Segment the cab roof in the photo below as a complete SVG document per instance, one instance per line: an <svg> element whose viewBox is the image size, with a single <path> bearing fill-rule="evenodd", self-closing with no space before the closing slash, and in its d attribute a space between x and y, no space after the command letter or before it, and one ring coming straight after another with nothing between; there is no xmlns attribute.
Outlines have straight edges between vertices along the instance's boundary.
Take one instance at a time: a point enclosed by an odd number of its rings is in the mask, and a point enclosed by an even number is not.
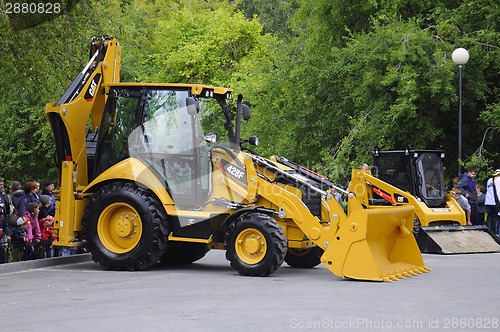
<svg viewBox="0 0 500 332"><path fill-rule="evenodd" d="M226 95L226 99L231 99L233 89L231 88L218 87L209 85L201 84L170 83L137 83L118 82L110 83L104 84L104 86L109 87L147 87L151 88L152 87L165 88L184 89L186 88L191 89L192 94L197 96L212 97L213 94L218 95Z"/></svg>

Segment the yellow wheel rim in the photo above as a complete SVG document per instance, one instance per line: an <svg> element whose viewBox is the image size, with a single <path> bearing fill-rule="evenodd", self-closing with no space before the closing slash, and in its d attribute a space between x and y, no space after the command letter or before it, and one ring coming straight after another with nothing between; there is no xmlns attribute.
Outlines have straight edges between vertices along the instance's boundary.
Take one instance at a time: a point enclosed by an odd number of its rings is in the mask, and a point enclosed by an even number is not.
<svg viewBox="0 0 500 332"><path fill-rule="evenodd" d="M260 262L265 256L267 251L267 244L265 238L261 232L254 228L250 228L242 231L237 235L235 245L235 250L238 256L244 263L249 264L256 264Z"/></svg>
<svg viewBox="0 0 500 332"><path fill-rule="evenodd" d="M105 208L100 215L97 225L98 236L105 248L114 253L121 254L131 251L139 242L142 234L142 222L140 217L136 210L128 204L120 202L121 203L114 203Z"/></svg>

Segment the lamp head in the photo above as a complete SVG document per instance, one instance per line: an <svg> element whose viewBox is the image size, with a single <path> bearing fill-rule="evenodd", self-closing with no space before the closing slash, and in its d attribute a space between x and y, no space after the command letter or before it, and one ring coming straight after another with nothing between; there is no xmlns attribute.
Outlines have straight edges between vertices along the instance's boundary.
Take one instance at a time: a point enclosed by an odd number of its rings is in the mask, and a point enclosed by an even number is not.
<svg viewBox="0 0 500 332"><path fill-rule="evenodd" d="M469 59L469 54L467 50L463 48L458 48L454 50L452 54L452 59L456 65L462 65L466 64Z"/></svg>

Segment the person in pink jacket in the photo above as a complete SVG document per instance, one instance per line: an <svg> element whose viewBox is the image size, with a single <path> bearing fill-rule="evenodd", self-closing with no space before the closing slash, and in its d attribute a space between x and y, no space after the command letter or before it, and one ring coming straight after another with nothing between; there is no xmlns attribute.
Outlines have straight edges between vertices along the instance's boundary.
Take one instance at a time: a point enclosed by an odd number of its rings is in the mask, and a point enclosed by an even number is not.
<svg viewBox="0 0 500 332"><path fill-rule="evenodd" d="M27 232L26 255L26 260L31 260L37 258L37 248L41 240L41 231L40 226L38 220L38 215L40 208L40 203L36 202L33 202L28 204L26 211L23 217L28 223Z"/></svg>

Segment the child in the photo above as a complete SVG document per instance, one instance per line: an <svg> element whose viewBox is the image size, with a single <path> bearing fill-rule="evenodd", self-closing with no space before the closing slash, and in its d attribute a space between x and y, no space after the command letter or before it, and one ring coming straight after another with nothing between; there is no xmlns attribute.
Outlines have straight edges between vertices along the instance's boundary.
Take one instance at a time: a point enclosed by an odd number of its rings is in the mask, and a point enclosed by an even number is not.
<svg viewBox="0 0 500 332"><path fill-rule="evenodd" d="M44 225L41 231L42 239L41 245L42 245L43 250L44 258L49 258L53 257L53 250L52 248L53 242L57 241L57 239L54 234L53 227L53 217L49 215L43 219L44 221Z"/></svg>
<svg viewBox="0 0 500 332"><path fill-rule="evenodd" d="M28 204L26 212L23 217L25 219L29 221L27 229L27 239L25 254L26 259L29 260L38 258L36 249L41 241L41 233L40 226L38 221L38 217L40 206L40 202L33 202Z"/></svg>
<svg viewBox="0 0 500 332"><path fill-rule="evenodd" d="M50 200L49 196L45 195L41 195L39 200L41 204L40 207L38 217L39 222L41 230L44 226L45 220L45 218L51 214L49 214Z"/></svg>
<svg viewBox="0 0 500 332"><path fill-rule="evenodd" d="M20 217L17 221L11 235L11 245L13 250L12 253L12 262L16 262L24 260L24 255L26 244L28 240L27 235L27 230L29 221L22 217Z"/></svg>

